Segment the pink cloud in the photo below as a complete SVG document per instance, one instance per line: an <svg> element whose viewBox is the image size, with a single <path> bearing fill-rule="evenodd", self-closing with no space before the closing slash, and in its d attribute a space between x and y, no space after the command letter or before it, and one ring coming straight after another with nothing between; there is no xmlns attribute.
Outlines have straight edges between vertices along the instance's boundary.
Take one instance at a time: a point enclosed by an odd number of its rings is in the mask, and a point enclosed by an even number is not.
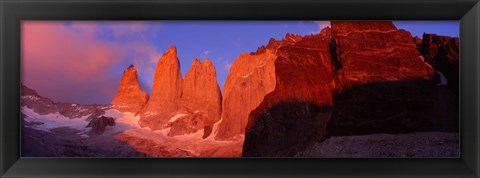
<svg viewBox="0 0 480 178"><path fill-rule="evenodd" d="M319 27L319 31L320 31L324 28L326 27L330 27L330 21L315 21L315 22L318 26Z"/></svg>
<svg viewBox="0 0 480 178"><path fill-rule="evenodd" d="M130 43L121 43L99 39L96 35L98 28L95 23L80 22L67 25L61 22L43 21L24 21L22 24L22 80L26 85L35 89L42 95L49 97L56 101L80 103L93 103L100 101L107 104L113 97L117 89L119 82L121 76L115 75L115 70L126 68L127 63L133 63L140 68L145 67L148 71L149 62L151 61L150 56L157 55L154 46L144 41L133 41ZM142 33L143 28L137 27L130 29L119 29L117 36L129 32L133 33L136 30ZM128 51L135 51L133 55L133 59L127 59Z"/></svg>

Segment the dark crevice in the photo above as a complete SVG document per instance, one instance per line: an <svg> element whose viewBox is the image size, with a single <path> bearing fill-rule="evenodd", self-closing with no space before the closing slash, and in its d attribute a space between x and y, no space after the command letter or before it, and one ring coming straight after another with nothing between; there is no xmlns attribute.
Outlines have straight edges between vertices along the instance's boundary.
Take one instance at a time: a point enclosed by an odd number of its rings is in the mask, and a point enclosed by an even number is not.
<svg viewBox="0 0 480 178"><path fill-rule="evenodd" d="M334 76L336 76L336 72L341 69L343 68L342 61L341 63L340 57L341 53L340 48L340 44L339 44L333 39L332 38L329 44L329 48L331 56L331 61L333 66Z"/></svg>

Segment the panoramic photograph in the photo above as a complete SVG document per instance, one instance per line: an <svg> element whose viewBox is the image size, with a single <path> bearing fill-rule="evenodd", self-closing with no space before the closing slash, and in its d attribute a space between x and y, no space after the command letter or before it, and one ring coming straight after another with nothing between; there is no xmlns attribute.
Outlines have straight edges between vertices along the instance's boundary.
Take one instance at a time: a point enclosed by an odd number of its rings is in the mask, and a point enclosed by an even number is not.
<svg viewBox="0 0 480 178"><path fill-rule="evenodd" d="M209 158L214 157L240 158L246 157L377 158L456 158L460 157L459 112L459 21L21 21L21 28L21 157L140 157L144 158L187 157Z"/></svg>

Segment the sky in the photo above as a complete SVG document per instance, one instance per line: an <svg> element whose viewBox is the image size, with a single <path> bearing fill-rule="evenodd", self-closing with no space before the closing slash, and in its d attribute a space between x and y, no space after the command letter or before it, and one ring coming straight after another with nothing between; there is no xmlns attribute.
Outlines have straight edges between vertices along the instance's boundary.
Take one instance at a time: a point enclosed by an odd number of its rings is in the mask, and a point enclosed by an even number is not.
<svg viewBox="0 0 480 178"><path fill-rule="evenodd" d="M131 64L135 65L138 70L138 76L142 88L150 94L153 83L153 78L157 61L168 48L173 45L177 46L178 57L180 61L182 76L184 76L190 67L194 58L202 60L209 58L216 68L218 84L222 90L230 67L235 59L241 54L255 51L259 47L267 44L270 38L280 39L284 37L286 33L305 35L317 33L323 28L330 25L330 21L23 21L21 25L22 29L22 49L22 82L27 86L36 90L41 95L52 99L57 102L67 102L81 104L105 104L110 103L117 91L123 71ZM415 36L421 37L424 32L459 37L459 21L393 21L397 28L409 31Z"/></svg>

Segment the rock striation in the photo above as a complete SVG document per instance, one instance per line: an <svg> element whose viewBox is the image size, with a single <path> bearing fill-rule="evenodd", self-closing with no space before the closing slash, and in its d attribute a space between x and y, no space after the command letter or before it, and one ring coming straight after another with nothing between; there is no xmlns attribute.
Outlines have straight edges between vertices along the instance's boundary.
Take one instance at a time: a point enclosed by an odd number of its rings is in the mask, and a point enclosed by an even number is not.
<svg viewBox="0 0 480 178"><path fill-rule="evenodd" d="M131 65L125 70L124 70L123 74L118 91L116 95L112 101L112 107L122 112L127 112L138 113L144 107L148 100L148 96L147 92L143 91L140 87L137 77L137 68Z"/></svg>

